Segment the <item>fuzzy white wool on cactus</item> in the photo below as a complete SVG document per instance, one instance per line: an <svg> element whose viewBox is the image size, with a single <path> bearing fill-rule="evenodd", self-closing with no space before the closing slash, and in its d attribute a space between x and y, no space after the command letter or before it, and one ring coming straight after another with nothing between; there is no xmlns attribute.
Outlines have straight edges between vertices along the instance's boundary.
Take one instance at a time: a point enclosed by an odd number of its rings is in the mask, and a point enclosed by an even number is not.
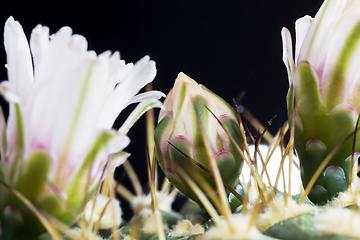
<svg viewBox="0 0 360 240"><path fill-rule="evenodd" d="M108 229L114 226L117 227L121 224L121 218L122 212L120 206L120 202L116 199L111 199L107 197L103 196L99 194L87 203L84 210L84 215L85 221L89 223L92 222L99 225L99 229Z"/></svg>
<svg viewBox="0 0 360 240"><path fill-rule="evenodd" d="M266 170L270 178L271 186L275 186L276 181L277 177L279 171L282 158L280 149L276 148L273 153L269 161L266 166ZM298 159L296 155L294 155L293 160L297 165L293 164L291 168L291 186L290 184L291 191L291 195L295 195L301 193L302 185L300 176L300 172L298 168L299 163ZM240 181L247 183L251 179L253 186L253 179L251 176L249 166L245 163L240 176ZM283 168L284 170L286 191L288 191L289 177L289 157L287 156L284 161ZM264 160L267 155L269 151L269 146L264 144L259 144L258 148ZM283 175L281 173L278 182L277 189L282 192L284 192ZM262 161L259 156L257 156L257 170L260 175L262 171L263 167ZM266 186L270 186L267 176L263 172L262 179ZM254 153L255 149L255 145L249 145L248 147L250 153ZM254 159L253 155L251 159Z"/></svg>
<svg viewBox="0 0 360 240"><path fill-rule="evenodd" d="M0 93L9 103L9 115L7 121L0 110L0 180L17 190L41 209L69 224L74 220L67 212L66 208L79 213L85 200L92 196L99 182L127 159L129 154L123 151L130 141L126 133L138 118L150 108L163 106L157 99L164 97L163 93L156 91L138 94L139 90L154 79L156 72L155 62L146 56L135 64L126 64L120 57L119 53L107 51L99 55L92 51L87 51L87 40L82 36L73 34L71 28L64 27L54 34L49 36L49 28L39 25L32 31L29 44L20 23L9 17L4 27L4 43L7 59L8 81L0 82ZM131 103L139 103L119 131L112 129L112 125L123 109ZM11 194L4 187L0 201L0 222L5 221L2 214L4 207L13 205Z"/></svg>

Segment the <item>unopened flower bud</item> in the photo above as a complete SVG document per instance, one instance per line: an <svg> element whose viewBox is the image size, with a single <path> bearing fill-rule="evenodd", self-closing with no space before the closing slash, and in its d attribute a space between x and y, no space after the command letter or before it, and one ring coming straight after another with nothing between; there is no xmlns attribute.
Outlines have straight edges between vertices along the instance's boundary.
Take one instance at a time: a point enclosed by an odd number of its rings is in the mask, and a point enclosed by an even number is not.
<svg viewBox="0 0 360 240"><path fill-rule="evenodd" d="M216 192L216 185L213 175L205 171L199 166L200 164L211 171L211 158L215 159L223 181L232 187L236 186L243 164L243 160L236 147L226 132L233 138L240 147L242 139L236 114L232 107L222 99L202 85L199 85L183 73L180 73L172 89L164 102L165 109L160 110L159 123L155 131L155 152L160 165L165 174L173 185L186 195L199 203L198 199L181 173L184 172L204 191L210 191L203 188L205 182L209 185L212 191ZM222 126L217 121L218 118L226 130L225 132ZM209 156L207 147L210 147L211 156ZM194 164L193 160L198 163ZM216 119L212 114L216 115Z"/></svg>

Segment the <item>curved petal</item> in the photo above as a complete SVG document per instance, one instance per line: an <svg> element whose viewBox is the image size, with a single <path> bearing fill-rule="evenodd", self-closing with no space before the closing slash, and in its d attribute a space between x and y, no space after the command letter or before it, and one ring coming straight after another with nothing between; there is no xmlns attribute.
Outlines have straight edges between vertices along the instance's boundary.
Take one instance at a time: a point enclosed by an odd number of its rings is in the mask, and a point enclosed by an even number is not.
<svg viewBox="0 0 360 240"><path fill-rule="evenodd" d="M122 152L111 155L106 167L104 170L105 171L104 174L101 174L102 176L101 182L102 181L112 173L114 172L115 168L121 165L127 160L130 155L130 153L124 152L122 150ZM96 176L94 182L98 181L99 178L100 180L100 174L98 174L97 178Z"/></svg>
<svg viewBox="0 0 360 240"><path fill-rule="evenodd" d="M153 108L160 108L162 107L162 103L156 99L147 99L138 104L138 105L132 112L128 117L124 123L122 125L118 131L121 134L126 134L133 125L144 113Z"/></svg>
<svg viewBox="0 0 360 240"><path fill-rule="evenodd" d="M13 90L16 95L21 98L22 101L25 105L28 101L29 97L31 93L33 80L33 72L32 61L27 39L21 26L20 23L14 20L13 17L9 17L5 24L4 31L4 41L5 49L7 56L7 63L8 77L13 87Z"/></svg>
<svg viewBox="0 0 360 240"><path fill-rule="evenodd" d="M150 91L138 94L134 96L129 104L140 102L144 100L151 99L159 99L163 97L165 98L166 96L165 94L159 91L153 90L155 91Z"/></svg>
<svg viewBox="0 0 360 240"><path fill-rule="evenodd" d="M113 171L116 167L122 164L130 154L122 151L124 148L128 146L130 142L130 137L116 133L115 133L114 137L107 143L101 151L97 154L91 167L90 178L94 184L99 180L102 174L104 179L109 175L111 170ZM104 175L102 173L106 165L106 169ZM122 157L120 158L117 157Z"/></svg>
<svg viewBox="0 0 360 240"><path fill-rule="evenodd" d="M284 28L281 31L282 40L283 50L283 56L282 58L285 65L287 69L289 83L289 87L291 85L293 81L294 69L294 64L292 46L292 42L290 33L288 29Z"/></svg>
<svg viewBox="0 0 360 240"><path fill-rule="evenodd" d="M148 56L146 56L140 60L136 63L131 71L127 72L125 76L122 76L122 80L117 86L112 94L104 106L102 111L99 116L99 121L98 123L100 128L111 128L114 122L120 113L129 103L135 94L143 87L154 79L156 72L155 62L150 60Z"/></svg>

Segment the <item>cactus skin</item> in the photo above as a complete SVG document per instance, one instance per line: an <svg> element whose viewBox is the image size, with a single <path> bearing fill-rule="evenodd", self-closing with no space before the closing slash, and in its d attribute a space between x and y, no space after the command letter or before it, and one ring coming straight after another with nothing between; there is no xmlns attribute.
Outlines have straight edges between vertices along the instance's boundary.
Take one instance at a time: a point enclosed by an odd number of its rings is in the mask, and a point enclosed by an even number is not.
<svg viewBox="0 0 360 240"><path fill-rule="evenodd" d="M320 165L333 149L354 131L356 123L355 112L353 108L348 105L341 105L334 109L329 113L325 114L323 110L309 117L309 113L312 109L301 108L307 104L299 105L290 117L290 122L294 117L295 125L295 147L301 163L301 178L305 189ZM340 148L331 159L320 175L317 179L308 196L310 200L316 204L322 205L326 203L348 188L350 174L351 158L354 137L350 137ZM355 152L360 151L359 141L356 141L355 148ZM358 155L354 154L354 164ZM314 92L308 91L309 96ZM311 105L316 105L314 100ZM307 98L303 93L302 97Z"/></svg>

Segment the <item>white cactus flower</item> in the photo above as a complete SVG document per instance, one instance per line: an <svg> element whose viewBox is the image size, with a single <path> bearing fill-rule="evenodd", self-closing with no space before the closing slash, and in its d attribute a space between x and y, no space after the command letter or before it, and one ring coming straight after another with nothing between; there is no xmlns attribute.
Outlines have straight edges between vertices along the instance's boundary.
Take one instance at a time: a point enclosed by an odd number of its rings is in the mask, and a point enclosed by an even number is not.
<svg viewBox="0 0 360 240"><path fill-rule="evenodd" d="M0 82L0 92L10 105L9 117L6 122L2 113L0 117L0 180L17 190L39 208L67 224L71 224L74 220L67 210L68 209L80 214L84 203L92 197L100 181L126 160L129 154L121 151L130 143L126 133L136 120L150 108L162 106L158 99L164 96L162 92L154 91L136 95L140 89L153 80L156 74L155 62L146 56L135 64L126 64L117 51L112 54L108 51L98 55L93 51L87 51L87 40L82 36L73 34L71 28L64 27L54 34L49 36L49 28L39 25L32 31L29 44L20 23L10 17L5 24L4 33L4 42L7 59L8 81ZM2 212L7 206L18 207L11 193L0 184L1 191L0 206L0 222L6 221ZM122 110L130 104L140 102L118 131L112 129L112 125ZM17 237L29 239L43 230L40 224L36 227L29 228L28 235ZM35 222L29 217L25 221Z"/></svg>

